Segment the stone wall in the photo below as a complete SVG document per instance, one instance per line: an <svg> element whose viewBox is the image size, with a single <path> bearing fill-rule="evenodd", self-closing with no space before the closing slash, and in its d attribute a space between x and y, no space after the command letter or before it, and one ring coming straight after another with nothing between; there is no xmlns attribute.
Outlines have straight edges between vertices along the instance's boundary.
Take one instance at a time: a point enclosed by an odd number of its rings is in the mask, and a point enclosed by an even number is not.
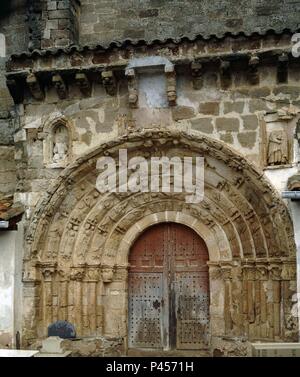
<svg viewBox="0 0 300 377"><path fill-rule="evenodd" d="M14 193L16 181L13 140L14 134L14 125L11 118L11 111L13 107L13 101L6 86L5 69L6 61L10 54L17 52L26 50L28 43L28 26L26 22L26 15L25 0L20 0L6 1L1 1L0 10L0 33L4 35L6 57L0 57L0 196Z"/></svg>
<svg viewBox="0 0 300 377"><path fill-rule="evenodd" d="M217 1L181 0L145 0L141 1L99 0L81 0L81 35L80 40L81 44L98 43L109 43L114 40L135 39L152 40L156 39L179 38L185 36L193 36L199 34L206 36L214 34L222 36L227 32L238 32L242 31L246 33L263 32L270 29L281 30L288 28L294 29L298 28L298 21L297 14L300 9L300 3L293 1L285 1L275 0L271 2L267 0L257 0L233 2L228 0Z"/></svg>
<svg viewBox="0 0 300 377"><path fill-rule="evenodd" d="M298 87L298 67L289 69L289 83L278 84L275 67L261 67L260 74L260 84L253 86L247 84L245 72L236 70L232 78L233 85L226 90L222 89L216 69L210 69L203 74L203 86L197 90L193 89L189 72L184 70L177 73L177 106L166 108L149 108L147 103L141 103L138 109L129 109L127 81L123 79L119 80L117 93L113 96L107 95L102 83L94 82L91 97L84 97L75 83L68 86L68 96L65 100L58 97L55 88L49 88L44 102L28 99L24 105L20 118L20 128L15 137L17 150L16 159L19 171L18 190L23 201L22 191L28 193L26 205L34 207L41 193L45 191L52 179L56 177L60 170L50 168L45 151L48 142L45 124L53 124L63 118L72 131L72 140L68 163L105 141L128 131L130 127L141 129L155 126L168 127L174 126L179 129L200 133L227 144L256 164L259 168L264 169L275 186L281 191L285 188L288 177L296 172L296 152L294 148L294 140L295 128L300 115ZM268 157L269 139L273 129L284 130L288 136L288 153L287 160L277 166L269 166Z"/></svg>

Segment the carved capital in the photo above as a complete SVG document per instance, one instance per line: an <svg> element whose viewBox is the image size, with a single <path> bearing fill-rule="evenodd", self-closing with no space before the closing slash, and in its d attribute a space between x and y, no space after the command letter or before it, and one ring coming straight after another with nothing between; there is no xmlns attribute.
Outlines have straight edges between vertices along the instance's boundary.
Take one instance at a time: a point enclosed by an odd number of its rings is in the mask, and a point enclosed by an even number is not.
<svg viewBox="0 0 300 377"><path fill-rule="evenodd" d="M98 282L100 279L100 268L98 267L87 267L86 269L85 278L84 280L86 281L93 282Z"/></svg>
<svg viewBox="0 0 300 377"><path fill-rule="evenodd" d="M45 281L52 281L54 273L56 272L56 264L52 263L48 263L50 264L45 264L41 265L41 270L43 277Z"/></svg>
<svg viewBox="0 0 300 377"><path fill-rule="evenodd" d="M115 268L111 266L103 266L102 269L102 279L104 283L109 283L113 281L115 270Z"/></svg>
<svg viewBox="0 0 300 377"><path fill-rule="evenodd" d="M84 279L85 273L85 268L81 267L75 267L71 268L70 276L70 280L77 281L82 281Z"/></svg>

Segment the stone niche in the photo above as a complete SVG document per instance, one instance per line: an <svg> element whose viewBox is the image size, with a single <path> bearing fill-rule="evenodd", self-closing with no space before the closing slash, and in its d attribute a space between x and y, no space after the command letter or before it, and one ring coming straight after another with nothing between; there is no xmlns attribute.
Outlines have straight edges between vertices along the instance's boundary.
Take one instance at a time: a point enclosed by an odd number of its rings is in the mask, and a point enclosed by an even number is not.
<svg viewBox="0 0 300 377"><path fill-rule="evenodd" d="M294 131L296 126L296 122L299 113L299 109L290 105L289 107L284 107L276 111L268 113L264 116L264 120L262 129L263 149L262 151L263 165L269 168L277 168L290 166L294 161Z"/></svg>
<svg viewBox="0 0 300 377"><path fill-rule="evenodd" d="M43 147L44 151L44 162L47 167L52 168L63 168L67 166L71 159L72 151L72 134L70 125L68 121L63 117L61 117L49 122L45 125L43 134L44 138L44 143Z"/></svg>

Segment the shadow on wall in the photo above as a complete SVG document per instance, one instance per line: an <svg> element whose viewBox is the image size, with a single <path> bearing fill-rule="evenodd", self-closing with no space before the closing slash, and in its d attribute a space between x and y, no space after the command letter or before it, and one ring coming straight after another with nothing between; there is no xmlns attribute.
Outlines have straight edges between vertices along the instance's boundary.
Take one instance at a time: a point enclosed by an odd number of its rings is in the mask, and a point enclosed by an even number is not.
<svg viewBox="0 0 300 377"><path fill-rule="evenodd" d="M7 18L10 13L16 11L16 10L21 8L25 6L24 5L22 1L3 0L1 0L0 5L0 21L3 19Z"/></svg>

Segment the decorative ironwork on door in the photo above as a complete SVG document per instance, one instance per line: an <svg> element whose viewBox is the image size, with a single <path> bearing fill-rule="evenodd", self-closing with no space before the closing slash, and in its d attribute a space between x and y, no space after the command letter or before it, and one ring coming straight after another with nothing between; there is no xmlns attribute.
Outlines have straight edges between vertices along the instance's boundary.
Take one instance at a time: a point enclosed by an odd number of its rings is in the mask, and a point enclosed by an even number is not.
<svg viewBox="0 0 300 377"><path fill-rule="evenodd" d="M174 223L164 223L150 227L140 236L133 246L129 258L130 267L129 274L129 348L188 349L195 350L207 347L209 322L209 302L208 255L207 247L202 239L192 230L186 226Z"/></svg>

